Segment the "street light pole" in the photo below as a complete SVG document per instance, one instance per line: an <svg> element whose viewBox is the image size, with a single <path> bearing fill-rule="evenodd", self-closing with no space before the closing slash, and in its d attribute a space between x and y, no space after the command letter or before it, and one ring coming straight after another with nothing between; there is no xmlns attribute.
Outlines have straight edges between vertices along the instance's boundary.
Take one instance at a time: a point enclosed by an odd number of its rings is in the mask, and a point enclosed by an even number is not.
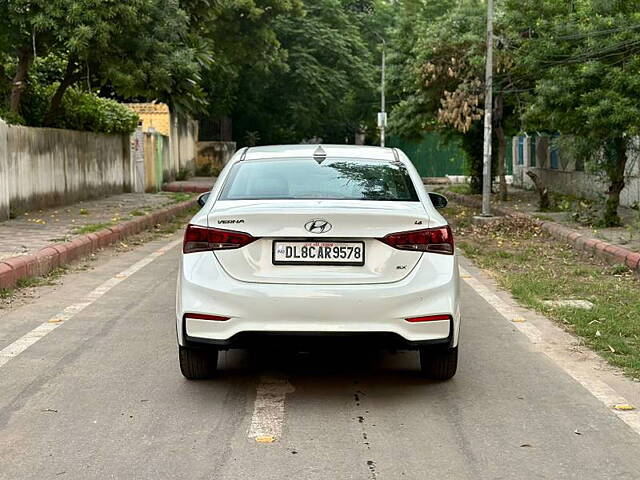
<svg viewBox="0 0 640 480"><path fill-rule="evenodd" d="M487 44L485 82L485 94L484 137L483 160L483 180L482 203L482 216L487 217L491 216L490 198L492 181L491 171L492 137L492 89L493 53L493 17L494 13L493 0L487 0Z"/></svg>
<svg viewBox="0 0 640 480"><path fill-rule="evenodd" d="M386 52L386 45L385 40L381 38L382 44L381 76L381 113L378 120L379 125L380 129L380 146L383 147L385 146L385 131L387 120L386 115L385 86L385 82Z"/></svg>

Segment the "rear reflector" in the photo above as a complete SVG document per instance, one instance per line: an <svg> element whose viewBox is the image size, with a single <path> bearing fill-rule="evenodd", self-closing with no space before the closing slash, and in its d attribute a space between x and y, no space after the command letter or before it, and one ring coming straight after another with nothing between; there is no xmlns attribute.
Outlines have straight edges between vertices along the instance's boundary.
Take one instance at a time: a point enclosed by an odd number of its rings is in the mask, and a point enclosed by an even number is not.
<svg viewBox="0 0 640 480"><path fill-rule="evenodd" d="M189 224L186 229L184 237L183 248L183 253L192 253L197 252L240 248L256 240L256 239L247 233L194 225Z"/></svg>
<svg viewBox="0 0 640 480"><path fill-rule="evenodd" d="M428 252L451 255L454 253L454 245L453 236L449 225L441 227L388 234L379 240L396 249Z"/></svg>
<svg viewBox="0 0 640 480"><path fill-rule="evenodd" d="M451 315L431 315L427 316L424 316L408 318L405 319L406 321L414 323L421 322L437 321L444 320L450 320L452 319Z"/></svg>
<svg viewBox="0 0 640 480"><path fill-rule="evenodd" d="M187 313L184 315L185 319L196 319L200 320L221 321L225 321L229 320L230 317L221 316L215 315L202 314L194 313Z"/></svg>

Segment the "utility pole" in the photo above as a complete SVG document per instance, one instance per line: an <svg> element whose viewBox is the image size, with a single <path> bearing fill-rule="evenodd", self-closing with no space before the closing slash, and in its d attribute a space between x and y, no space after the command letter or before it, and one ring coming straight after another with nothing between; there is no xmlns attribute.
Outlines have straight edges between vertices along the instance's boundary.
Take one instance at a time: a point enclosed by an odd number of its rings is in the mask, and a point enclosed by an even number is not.
<svg viewBox="0 0 640 480"><path fill-rule="evenodd" d="M379 37L382 42L382 49L381 72L381 110L378 114L378 125L380 129L380 146L383 147L385 146L385 130L387 122L387 118L385 100L385 75L386 59L385 55L386 45L384 38Z"/></svg>
<svg viewBox="0 0 640 480"><path fill-rule="evenodd" d="M493 69L493 19L494 13L493 0L487 0L487 43L485 81L485 95L484 138L483 161L483 181L482 204L482 217L491 217L490 195L491 191L492 178L491 171L492 137L492 115L493 101L492 97Z"/></svg>

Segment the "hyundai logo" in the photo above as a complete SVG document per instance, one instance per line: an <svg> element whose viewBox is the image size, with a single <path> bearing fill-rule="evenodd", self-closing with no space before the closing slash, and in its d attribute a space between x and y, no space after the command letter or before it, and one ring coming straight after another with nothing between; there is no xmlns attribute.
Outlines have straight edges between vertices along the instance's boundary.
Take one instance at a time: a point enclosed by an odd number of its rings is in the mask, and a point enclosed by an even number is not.
<svg viewBox="0 0 640 480"><path fill-rule="evenodd" d="M332 225L328 221L320 219L315 219L308 222L304 225L305 229L311 233L319 234L328 232L332 229Z"/></svg>

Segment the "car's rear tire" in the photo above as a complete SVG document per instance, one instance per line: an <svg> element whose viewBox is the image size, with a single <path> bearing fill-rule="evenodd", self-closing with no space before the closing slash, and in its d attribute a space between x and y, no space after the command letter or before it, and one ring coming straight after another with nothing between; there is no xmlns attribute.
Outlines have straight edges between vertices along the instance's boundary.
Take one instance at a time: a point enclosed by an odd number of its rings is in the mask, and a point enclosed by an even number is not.
<svg viewBox="0 0 640 480"><path fill-rule="evenodd" d="M195 349L179 346L179 362L182 375L189 380L208 379L215 376L217 369L218 355L218 351L214 349Z"/></svg>
<svg viewBox="0 0 640 480"><path fill-rule="evenodd" d="M447 380L453 377L456 373L458 361L458 348L435 348L420 348L420 354L421 372L424 377L433 380Z"/></svg>

